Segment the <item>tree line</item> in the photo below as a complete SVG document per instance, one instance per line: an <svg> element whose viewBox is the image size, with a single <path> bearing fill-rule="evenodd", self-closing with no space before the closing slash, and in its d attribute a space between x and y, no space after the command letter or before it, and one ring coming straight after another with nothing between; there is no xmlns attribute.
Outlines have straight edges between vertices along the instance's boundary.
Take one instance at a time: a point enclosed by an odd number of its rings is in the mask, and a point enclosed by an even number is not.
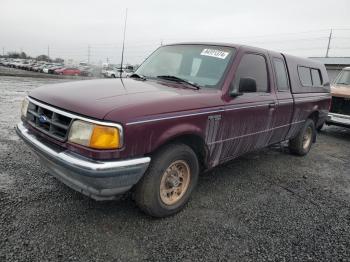
<svg viewBox="0 0 350 262"><path fill-rule="evenodd" d="M43 54L36 57L32 57L28 55L24 52L8 52L7 55L3 56L5 58L22 59L34 59L38 61L42 61L59 63L63 63L64 61L64 59L60 58L51 59L49 56Z"/></svg>

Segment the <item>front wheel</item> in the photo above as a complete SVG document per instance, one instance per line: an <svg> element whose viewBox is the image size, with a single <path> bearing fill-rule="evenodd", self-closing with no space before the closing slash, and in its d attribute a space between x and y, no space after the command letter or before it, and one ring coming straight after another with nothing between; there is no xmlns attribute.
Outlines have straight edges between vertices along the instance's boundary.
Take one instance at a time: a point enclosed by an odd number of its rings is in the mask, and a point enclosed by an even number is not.
<svg viewBox="0 0 350 262"><path fill-rule="evenodd" d="M314 121L310 119L307 119L304 126L299 132L297 136L289 141L289 148L292 153L302 156L306 155L310 150L313 142L314 142L316 134Z"/></svg>
<svg viewBox="0 0 350 262"><path fill-rule="evenodd" d="M198 179L199 169L199 165L197 157L193 150L189 146L182 144L172 144L165 147L159 151L152 157L152 161L148 170L144 176L135 187L134 198L137 205L146 213L155 217L164 217L172 215L182 210L188 201Z"/></svg>

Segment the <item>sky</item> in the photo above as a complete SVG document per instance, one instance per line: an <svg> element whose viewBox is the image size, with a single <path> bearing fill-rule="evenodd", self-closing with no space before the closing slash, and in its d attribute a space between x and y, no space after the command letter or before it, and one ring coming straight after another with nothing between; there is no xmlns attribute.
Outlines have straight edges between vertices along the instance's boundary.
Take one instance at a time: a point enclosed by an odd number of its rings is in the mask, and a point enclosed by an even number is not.
<svg viewBox="0 0 350 262"><path fill-rule="evenodd" d="M207 1L179 0L175 1L157 0L138 1L128 0L121 1L117 0L61 0L57 1L39 0L0 0L0 52L23 51L32 56L49 53L52 58L60 57L77 61L90 61L94 63L106 62L119 63L121 56L121 50L126 9L128 10L125 46L125 59L127 63L136 64L141 63L151 52L162 44L191 41L225 42L251 45L306 57L317 56L325 56L330 30L334 28L330 47L329 56L350 56L350 0L255 0L233 1L223 0Z"/></svg>

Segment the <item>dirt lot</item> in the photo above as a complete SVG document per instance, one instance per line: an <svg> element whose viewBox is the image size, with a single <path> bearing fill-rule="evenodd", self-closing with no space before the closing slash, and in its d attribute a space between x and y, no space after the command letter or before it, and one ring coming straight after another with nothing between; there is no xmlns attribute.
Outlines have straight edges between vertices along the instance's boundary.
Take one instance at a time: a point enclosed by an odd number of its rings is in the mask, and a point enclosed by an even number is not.
<svg viewBox="0 0 350 262"><path fill-rule="evenodd" d="M166 219L152 219L140 212L128 195L117 201L96 202L73 191L51 177L40 165L36 156L16 136L13 127L19 120L20 101L28 91L43 84L67 80L9 77L0 77L0 261L134 261L138 260L233 261L350 261L350 130L328 126L320 134L309 155L305 157L291 156L286 148L277 146L244 156L201 176L198 186L187 208L177 215Z"/></svg>

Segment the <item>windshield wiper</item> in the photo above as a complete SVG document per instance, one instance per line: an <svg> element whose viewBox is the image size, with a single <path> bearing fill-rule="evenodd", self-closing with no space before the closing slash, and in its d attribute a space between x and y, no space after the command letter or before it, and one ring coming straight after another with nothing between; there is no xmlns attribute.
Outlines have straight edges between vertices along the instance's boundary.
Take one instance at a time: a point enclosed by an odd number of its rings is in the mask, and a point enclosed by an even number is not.
<svg viewBox="0 0 350 262"><path fill-rule="evenodd" d="M183 83L184 83L188 84L196 88L196 90L199 90L200 88L201 87L197 84L192 82L175 76L169 75L160 75L156 77L159 78L167 80L172 81Z"/></svg>
<svg viewBox="0 0 350 262"><path fill-rule="evenodd" d="M132 73L134 74L130 75L130 78L137 78L141 80L147 80L147 78L145 76L137 74L138 73Z"/></svg>

